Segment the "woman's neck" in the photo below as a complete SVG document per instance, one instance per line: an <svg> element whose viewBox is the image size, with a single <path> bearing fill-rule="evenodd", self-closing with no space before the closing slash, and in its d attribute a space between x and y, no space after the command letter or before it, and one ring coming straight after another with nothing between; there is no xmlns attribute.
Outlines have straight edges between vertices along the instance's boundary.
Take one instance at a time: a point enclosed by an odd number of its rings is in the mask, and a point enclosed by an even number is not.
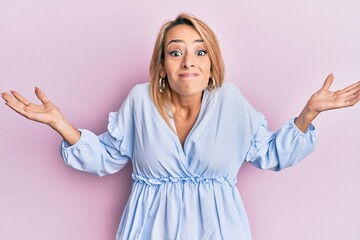
<svg viewBox="0 0 360 240"><path fill-rule="evenodd" d="M195 115L197 116L200 110L201 103L202 99L202 93L194 95L188 96L184 96L177 94L172 93L172 98L171 96L172 103L175 109L173 110L176 112L173 112L175 118L175 116L185 119Z"/></svg>
<svg viewBox="0 0 360 240"><path fill-rule="evenodd" d="M187 137L194 125L200 112L202 98L202 94L195 95L189 96L181 96L174 94L176 95L172 95L172 102L175 108L173 113L173 117L176 129L177 134L181 144L184 148L184 144Z"/></svg>

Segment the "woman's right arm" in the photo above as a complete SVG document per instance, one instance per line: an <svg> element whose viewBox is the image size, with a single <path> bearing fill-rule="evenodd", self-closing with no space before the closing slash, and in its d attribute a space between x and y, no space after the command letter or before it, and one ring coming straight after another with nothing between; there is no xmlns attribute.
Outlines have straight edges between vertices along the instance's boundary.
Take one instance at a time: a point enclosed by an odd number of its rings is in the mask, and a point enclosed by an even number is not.
<svg viewBox="0 0 360 240"><path fill-rule="evenodd" d="M80 138L81 133L67 121L65 117L61 113L59 109L50 101L40 89L36 87L35 90L35 94L42 104L37 105L30 102L22 96L16 91L11 91L11 93L2 93L2 97L5 101L5 104L18 113L28 119L42 123L48 125L60 134L68 144L72 145L76 143Z"/></svg>

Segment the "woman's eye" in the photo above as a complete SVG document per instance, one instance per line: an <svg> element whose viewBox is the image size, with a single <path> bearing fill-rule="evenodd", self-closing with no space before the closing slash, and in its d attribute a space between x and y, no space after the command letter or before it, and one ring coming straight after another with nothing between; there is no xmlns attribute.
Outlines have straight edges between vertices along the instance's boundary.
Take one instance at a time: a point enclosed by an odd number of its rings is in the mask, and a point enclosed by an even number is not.
<svg viewBox="0 0 360 240"><path fill-rule="evenodd" d="M169 54L172 56L177 57L182 55L183 54L179 51L171 51Z"/></svg>
<svg viewBox="0 0 360 240"><path fill-rule="evenodd" d="M200 50L196 52L196 55L200 56L204 56L208 53L204 50Z"/></svg>

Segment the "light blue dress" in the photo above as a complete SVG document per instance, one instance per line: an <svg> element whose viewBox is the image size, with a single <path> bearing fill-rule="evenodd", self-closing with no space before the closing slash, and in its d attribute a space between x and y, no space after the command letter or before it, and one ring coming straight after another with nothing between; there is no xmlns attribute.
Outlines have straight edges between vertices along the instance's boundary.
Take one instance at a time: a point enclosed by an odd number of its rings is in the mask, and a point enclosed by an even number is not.
<svg viewBox="0 0 360 240"><path fill-rule="evenodd" d="M87 130L81 130L81 139L71 147L63 140L61 150L65 163L79 170L95 173L100 176L115 173L131 161L133 168L133 180L132 191L123 214L117 233L116 239L188 239L230 239L251 240L251 233L246 213L236 185L236 176L242 164L248 162L261 169L281 170L298 162L313 150L316 138L314 127L310 126L306 133L300 131L291 120L275 133L268 130L267 123L262 114L256 111L247 101L235 85L230 83L225 83L214 92L204 91L200 113L195 124L187 137L183 147L174 131L166 123L159 113L150 97L150 83L145 83L134 86L118 112L109 113L108 131L98 136Z"/></svg>

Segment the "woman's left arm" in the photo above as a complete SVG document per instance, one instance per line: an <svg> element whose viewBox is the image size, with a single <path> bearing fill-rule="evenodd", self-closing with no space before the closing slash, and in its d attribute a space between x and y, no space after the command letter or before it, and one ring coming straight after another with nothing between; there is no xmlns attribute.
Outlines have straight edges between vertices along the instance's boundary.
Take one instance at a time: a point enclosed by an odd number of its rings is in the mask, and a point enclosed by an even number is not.
<svg viewBox="0 0 360 240"><path fill-rule="evenodd" d="M333 92L329 91L330 86L333 82L334 78L333 74L327 75L327 77L322 88L311 96L304 108L300 114L295 121L296 126L303 132L307 130L311 123L318 115L320 113L324 111L342 108L349 107L353 106L359 102L360 98L360 81L349 86L343 89Z"/></svg>

